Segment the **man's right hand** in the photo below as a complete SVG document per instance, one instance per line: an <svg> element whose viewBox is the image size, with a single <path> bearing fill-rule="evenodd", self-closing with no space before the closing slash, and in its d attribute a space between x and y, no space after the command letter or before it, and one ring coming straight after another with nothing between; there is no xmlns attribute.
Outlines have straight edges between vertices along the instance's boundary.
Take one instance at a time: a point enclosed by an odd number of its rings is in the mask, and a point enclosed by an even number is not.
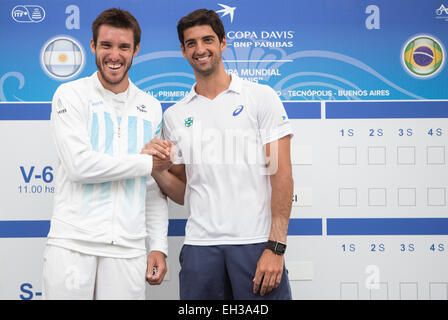
<svg viewBox="0 0 448 320"><path fill-rule="evenodd" d="M171 141L167 140L154 139L147 143L140 153L152 155L153 165L151 175L157 183L161 191L172 200L178 204L184 205L185 192L187 179L185 169L185 164L178 164L174 165L173 162L176 162L176 146Z"/></svg>
<svg viewBox="0 0 448 320"><path fill-rule="evenodd" d="M147 143L140 153L142 154L147 154L153 156L153 171L159 172L167 170L173 165L170 155L173 147L173 143L168 140L154 139Z"/></svg>

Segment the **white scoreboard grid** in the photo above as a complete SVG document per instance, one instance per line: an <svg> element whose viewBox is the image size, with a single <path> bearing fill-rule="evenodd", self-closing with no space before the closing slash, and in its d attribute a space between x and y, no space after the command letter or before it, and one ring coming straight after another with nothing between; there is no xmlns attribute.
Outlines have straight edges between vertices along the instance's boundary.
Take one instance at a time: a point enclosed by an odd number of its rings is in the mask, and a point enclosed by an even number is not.
<svg viewBox="0 0 448 320"><path fill-rule="evenodd" d="M447 189L448 179L446 145L446 136L448 132L448 115L447 100L431 101L328 101L284 102L295 133L291 146L294 180L294 192L286 260L294 299L380 299L384 300L417 299L448 299L448 232ZM49 119L50 103L1 103L2 115L0 130L2 150L8 150L2 161L0 191L2 195L0 227L0 253L2 257L0 281L0 299L41 299L42 255L51 216L54 189L53 178L56 173L56 154L51 135ZM183 208L170 202L169 255L168 263L169 271L163 284L158 287L148 287L147 299L178 299L178 254L182 245L187 214ZM163 104L165 110L172 102Z"/></svg>

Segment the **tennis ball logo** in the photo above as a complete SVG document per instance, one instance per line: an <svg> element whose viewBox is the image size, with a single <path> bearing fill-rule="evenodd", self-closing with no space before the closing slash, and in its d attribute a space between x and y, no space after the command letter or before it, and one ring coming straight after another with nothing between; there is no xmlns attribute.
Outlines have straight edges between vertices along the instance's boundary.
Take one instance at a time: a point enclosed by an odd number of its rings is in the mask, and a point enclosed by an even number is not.
<svg viewBox="0 0 448 320"><path fill-rule="evenodd" d="M44 71L51 77L58 80L65 80L72 79L82 71L84 64L84 54L81 45L73 39L66 37L58 37L50 40L43 47L41 54L41 64Z"/></svg>
<svg viewBox="0 0 448 320"><path fill-rule="evenodd" d="M429 36L419 36L412 39L406 43L402 56L405 68L412 76L423 78L432 77L442 70L444 62L444 50L441 44L433 38Z"/></svg>

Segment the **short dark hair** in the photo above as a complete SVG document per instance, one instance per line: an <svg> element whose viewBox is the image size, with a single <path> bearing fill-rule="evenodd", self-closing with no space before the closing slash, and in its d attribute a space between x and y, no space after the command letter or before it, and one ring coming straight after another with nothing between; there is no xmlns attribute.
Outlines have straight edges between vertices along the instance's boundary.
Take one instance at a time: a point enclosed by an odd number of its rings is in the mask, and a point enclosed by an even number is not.
<svg viewBox="0 0 448 320"><path fill-rule="evenodd" d="M181 18L178 23L177 28L178 36L181 44L184 45L184 31L189 28L196 26L205 25L209 25L217 35L220 42L222 41L225 36L225 32L223 24L219 16L216 12L212 10L202 9L198 9Z"/></svg>
<svg viewBox="0 0 448 320"><path fill-rule="evenodd" d="M96 47L98 36L98 32L101 25L109 25L113 27L126 29L130 29L133 31L134 41L134 50L140 42L141 38L141 30L139 24L133 15L129 12L125 10L118 8L111 8L102 12L95 20L92 24L93 41Z"/></svg>

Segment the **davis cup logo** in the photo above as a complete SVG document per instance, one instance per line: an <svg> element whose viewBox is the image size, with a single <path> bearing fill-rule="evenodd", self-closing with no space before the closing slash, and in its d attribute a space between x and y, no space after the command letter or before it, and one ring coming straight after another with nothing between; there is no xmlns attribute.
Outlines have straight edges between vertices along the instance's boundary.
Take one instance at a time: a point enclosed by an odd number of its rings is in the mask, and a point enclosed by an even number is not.
<svg viewBox="0 0 448 320"><path fill-rule="evenodd" d="M440 42L433 37L426 35L421 35L413 38L405 44L402 54L402 59L404 67L412 76L420 78L426 78L433 77L442 70L445 58L445 53L443 47Z"/></svg>
<svg viewBox="0 0 448 320"><path fill-rule="evenodd" d="M12 9L11 14L12 18L17 22L22 23L38 23L44 20L45 16L45 11L42 6L34 5L17 5Z"/></svg>
<svg viewBox="0 0 448 320"><path fill-rule="evenodd" d="M44 71L52 78L59 80L68 80L73 78L81 72L84 66L85 58L84 52L82 47L78 42L71 38L64 36L57 37L50 40L43 46L41 54L41 64Z"/></svg>

